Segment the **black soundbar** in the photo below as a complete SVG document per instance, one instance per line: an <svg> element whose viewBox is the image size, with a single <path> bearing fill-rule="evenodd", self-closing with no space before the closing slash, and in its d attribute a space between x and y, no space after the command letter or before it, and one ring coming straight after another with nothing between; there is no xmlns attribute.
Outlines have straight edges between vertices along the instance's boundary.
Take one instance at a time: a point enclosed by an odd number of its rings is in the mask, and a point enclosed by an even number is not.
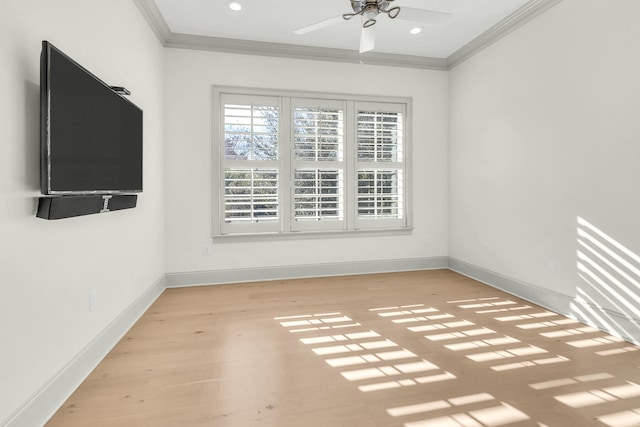
<svg viewBox="0 0 640 427"><path fill-rule="evenodd" d="M126 209L135 207L137 202L137 195L72 195L66 196L40 197L36 217L49 220L60 219L93 214L102 213L118 210Z"/></svg>

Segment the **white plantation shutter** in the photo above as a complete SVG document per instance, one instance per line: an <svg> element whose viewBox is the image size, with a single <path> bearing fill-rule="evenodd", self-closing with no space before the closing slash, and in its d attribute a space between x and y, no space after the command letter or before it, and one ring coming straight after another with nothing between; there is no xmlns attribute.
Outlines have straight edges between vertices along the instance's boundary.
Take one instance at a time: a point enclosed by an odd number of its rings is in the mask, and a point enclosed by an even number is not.
<svg viewBox="0 0 640 427"><path fill-rule="evenodd" d="M304 161L342 161L344 152L344 107L339 104L318 101L314 104L325 104L327 107L293 106L294 159ZM296 102L308 102L299 100Z"/></svg>
<svg viewBox="0 0 640 427"><path fill-rule="evenodd" d="M395 169L391 170L358 170L358 191L357 200L358 216L362 218L375 219L401 219L403 216L403 183L402 170Z"/></svg>
<svg viewBox="0 0 640 427"><path fill-rule="evenodd" d="M278 172L274 169L229 169L225 170L225 204L224 208L225 216L225 222L232 223L248 223L269 222L278 221Z"/></svg>
<svg viewBox="0 0 640 427"><path fill-rule="evenodd" d="M314 169L296 169L294 173L294 217L296 221L342 221L344 217L343 194L343 174L342 170Z"/></svg>
<svg viewBox="0 0 640 427"><path fill-rule="evenodd" d="M356 145L357 193L357 212L356 223L359 228L402 227L406 225L405 216L404 146L404 106L400 104L356 103L357 137Z"/></svg>
<svg viewBox="0 0 640 427"><path fill-rule="evenodd" d="M250 103L246 104L225 104L224 108L225 120L225 159L230 160L276 160L278 156L278 107L273 105L266 105Z"/></svg>
<svg viewBox="0 0 640 427"><path fill-rule="evenodd" d="M344 139L344 102L324 100L295 99L292 103L293 152L292 161L293 176L292 201L292 231L313 230L337 230L344 229L345 220L344 203Z"/></svg>
<svg viewBox="0 0 640 427"><path fill-rule="evenodd" d="M275 91L234 88L214 88L215 109L217 113L214 117L214 236L241 234L356 231L361 230L395 230L411 228L409 149L407 131L411 100L399 98L381 98L317 94L292 93L288 95Z"/></svg>
<svg viewBox="0 0 640 427"><path fill-rule="evenodd" d="M358 111L357 122L357 133L358 161L383 162L402 162L403 158L403 151L402 136L403 128L402 113L397 112L369 111Z"/></svg>
<svg viewBox="0 0 640 427"><path fill-rule="evenodd" d="M222 160L223 172L222 201L221 205L222 215L221 233L236 233L279 231L280 205L280 169L279 156L280 113L279 100L273 97L231 95L223 95L222 102L224 140Z"/></svg>

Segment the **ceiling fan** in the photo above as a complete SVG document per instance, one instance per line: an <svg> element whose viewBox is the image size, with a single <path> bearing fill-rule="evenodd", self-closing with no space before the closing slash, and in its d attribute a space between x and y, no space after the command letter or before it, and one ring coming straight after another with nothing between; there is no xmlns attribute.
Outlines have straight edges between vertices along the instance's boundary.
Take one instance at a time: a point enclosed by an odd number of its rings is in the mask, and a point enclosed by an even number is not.
<svg viewBox="0 0 640 427"><path fill-rule="evenodd" d="M299 29L294 31L295 34L301 35L327 27L353 18L356 16L362 16L362 28L360 40L360 54L372 50L375 46L375 31L373 26L376 24L378 15L385 14L391 19L398 19L426 25L434 24L446 21L452 15L448 13L429 10L395 6L391 7L391 4L396 0L349 0L354 13L346 13Z"/></svg>

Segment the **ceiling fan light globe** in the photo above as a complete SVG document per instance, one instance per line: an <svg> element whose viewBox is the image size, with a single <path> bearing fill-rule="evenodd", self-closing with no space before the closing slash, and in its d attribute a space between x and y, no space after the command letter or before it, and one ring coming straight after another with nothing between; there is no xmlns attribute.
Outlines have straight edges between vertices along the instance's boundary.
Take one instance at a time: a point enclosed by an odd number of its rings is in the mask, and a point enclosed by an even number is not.
<svg viewBox="0 0 640 427"><path fill-rule="evenodd" d="M379 10L376 4L369 4L365 6L363 14L363 17L368 20L373 19L379 14Z"/></svg>
<svg viewBox="0 0 640 427"><path fill-rule="evenodd" d="M399 9L401 8L396 6L388 10L387 13L390 19L395 19L399 14L401 9Z"/></svg>

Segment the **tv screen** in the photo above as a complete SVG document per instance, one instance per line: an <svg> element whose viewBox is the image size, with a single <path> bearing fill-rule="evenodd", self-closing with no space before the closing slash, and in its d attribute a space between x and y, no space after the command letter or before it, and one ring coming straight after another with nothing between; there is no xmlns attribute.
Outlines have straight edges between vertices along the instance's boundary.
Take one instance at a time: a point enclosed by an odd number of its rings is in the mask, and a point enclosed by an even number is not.
<svg viewBox="0 0 640 427"><path fill-rule="evenodd" d="M78 64L48 42L43 40L41 58L41 190L46 195L132 193L142 192L142 110Z"/></svg>

